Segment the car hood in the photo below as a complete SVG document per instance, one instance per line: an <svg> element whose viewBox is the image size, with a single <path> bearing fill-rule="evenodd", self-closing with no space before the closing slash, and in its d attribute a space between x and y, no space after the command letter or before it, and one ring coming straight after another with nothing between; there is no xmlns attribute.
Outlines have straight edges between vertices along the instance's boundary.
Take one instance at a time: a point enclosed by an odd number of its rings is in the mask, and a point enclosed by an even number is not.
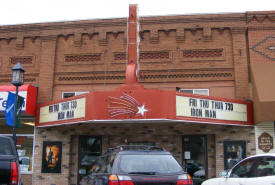
<svg viewBox="0 0 275 185"><path fill-rule="evenodd" d="M221 180L225 178L222 177L220 178L215 178L209 179L203 182L201 185L219 185Z"/></svg>

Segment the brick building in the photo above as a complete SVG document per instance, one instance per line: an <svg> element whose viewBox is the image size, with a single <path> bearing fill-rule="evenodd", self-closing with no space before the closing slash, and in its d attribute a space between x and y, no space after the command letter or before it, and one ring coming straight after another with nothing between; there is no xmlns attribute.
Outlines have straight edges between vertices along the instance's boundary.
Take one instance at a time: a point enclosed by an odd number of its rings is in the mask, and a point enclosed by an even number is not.
<svg viewBox="0 0 275 185"><path fill-rule="evenodd" d="M174 16L140 17L140 76L139 81L146 89L159 90L174 92L178 91L217 97L224 99L253 100L252 89L258 85L251 85L249 69L250 64L258 61L270 63L274 61L275 30L274 21L275 12L247 12L249 13L210 14ZM256 154L255 133L253 124L230 124L230 121L217 124L211 124L195 119L190 121L168 121L114 122L77 122L55 126L35 127L24 126L17 131L33 138L33 165L27 173L23 174L24 184L38 184L76 184L87 172L86 165L108 148L123 144L152 144L161 146L172 153L183 166L194 165L204 168L206 178L215 177L218 173L226 168L230 147L240 147L244 155L240 157ZM42 105L56 104L64 98L80 94L80 97L90 97L89 93L112 91L119 88L125 82L125 75L127 40L127 19L107 19L103 20L92 20L6 26L0 26L0 85L10 85L11 68L19 58L25 70L25 83L38 87L37 103ZM62 160L60 173L43 173L42 168L42 154L45 142L58 141L62 143ZM268 55L262 52L255 47L268 40ZM4 125L4 119L1 119L1 134L8 134L12 131ZM34 121L34 117L25 114L22 122ZM269 125L273 126L274 119L269 119Z"/></svg>

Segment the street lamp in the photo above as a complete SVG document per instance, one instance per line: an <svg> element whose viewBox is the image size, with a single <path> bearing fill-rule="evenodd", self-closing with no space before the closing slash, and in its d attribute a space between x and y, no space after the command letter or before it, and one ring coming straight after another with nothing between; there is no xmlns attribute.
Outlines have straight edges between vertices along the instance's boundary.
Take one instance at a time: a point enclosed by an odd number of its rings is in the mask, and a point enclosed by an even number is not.
<svg viewBox="0 0 275 185"><path fill-rule="evenodd" d="M18 101L18 87L24 84L24 73L25 71L19 60L17 64L13 66L12 71L12 76L11 85L12 83L15 87L16 85L16 92L14 108L14 115L13 134L13 138L16 146L17 142L16 133L16 126L17 114L16 110Z"/></svg>

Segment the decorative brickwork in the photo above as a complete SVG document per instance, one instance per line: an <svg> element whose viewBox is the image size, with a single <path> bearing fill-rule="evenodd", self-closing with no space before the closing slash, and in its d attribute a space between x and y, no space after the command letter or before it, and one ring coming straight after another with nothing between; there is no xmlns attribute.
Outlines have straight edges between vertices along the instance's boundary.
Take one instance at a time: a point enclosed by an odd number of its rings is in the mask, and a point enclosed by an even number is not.
<svg viewBox="0 0 275 185"><path fill-rule="evenodd" d="M82 34L80 33L75 33L74 36L74 44L76 47L80 47L82 44Z"/></svg>
<svg viewBox="0 0 275 185"><path fill-rule="evenodd" d="M202 49L200 50L183 50L183 57L188 58L200 58L217 57L221 57L223 54L223 49Z"/></svg>
<svg viewBox="0 0 275 185"><path fill-rule="evenodd" d="M188 72L178 72L173 70L168 72L167 69L164 73L164 71L140 71L140 81L142 82L146 82L157 81L161 79L163 80L164 79L168 81L179 81L177 80L186 81L202 81L200 80L216 81L217 79L222 80L233 80L234 76L232 72L227 71L221 72L196 72L192 73ZM125 79L124 71L120 71L122 72L109 72L105 74L103 73L97 73L91 72L88 74L71 73L71 74L62 73L58 73L58 78L56 78L56 84L65 84L69 83L80 84L86 81L86 83L112 83L115 81L122 84Z"/></svg>
<svg viewBox="0 0 275 185"><path fill-rule="evenodd" d="M198 79L200 80L204 78L207 78L207 80L211 80L211 77L214 81L214 79L221 78L232 78L233 76L231 72L223 73L200 73L196 74L192 73L179 73L171 72L166 74L160 75L156 75L148 73L149 72L145 73L141 72L141 78L142 80L151 79L166 79L164 78L171 79L180 79L186 81L192 80L196 81L196 79Z"/></svg>
<svg viewBox="0 0 275 185"><path fill-rule="evenodd" d="M125 61L126 59L126 53L114 53L114 60L117 61L117 60L121 61Z"/></svg>
<svg viewBox="0 0 275 185"><path fill-rule="evenodd" d="M254 12L250 12L252 13L248 13L248 22L252 22L254 21L260 23L264 22L266 20L272 23L274 23L275 21L275 13L273 12L268 13L266 12L267 13L263 12L262 13Z"/></svg>
<svg viewBox="0 0 275 185"><path fill-rule="evenodd" d="M272 61L275 61L275 36L271 35L270 35L259 42L252 47L251 50L268 59Z"/></svg>
<svg viewBox="0 0 275 185"><path fill-rule="evenodd" d="M22 33L18 33L17 35L16 44L16 49L23 49L24 47L24 38Z"/></svg>
<svg viewBox="0 0 275 185"><path fill-rule="evenodd" d="M10 61L9 65L11 66L15 65L19 60L20 62L23 66L27 65L29 66L33 64L33 58L35 57L31 56L26 56L22 57L10 57Z"/></svg>
<svg viewBox="0 0 275 185"><path fill-rule="evenodd" d="M65 58L65 63L73 63L77 64L82 63L91 63L96 61L100 61L101 59L101 54L89 54L85 55L66 55Z"/></svg>
<svg viewBox="0 0 275 185"><path fill-rule="evenodd" d="M141 52L138 59L143 60L160 59L169 59L169 52L167 51L159 51L161 52L157 51L159 52ZM126 53L115 53L114 56L114 60L126 60Z"/></svg>
<svg viewBox="0 0 275 185"><path fill-rule="evenodd" d="M141 52L140 56L140 60L145 60L160 59L169 59L169 52L167 51L162 51L160 52Z"/></svg>
<svg viewBox="0 0 275 185"><path fill-rule="evenodd" d="M149 51L147 52L140 52L139 59L140 62L147 62L145 63L151 62L156 63L167 62L171 61L171 59L170 52L168 51ZM127 53L114 53L114 59L115 63L125 63L126 59L127 61L126 54Z"/></svg>
<svg viewBox="0 0 275 185"><path fill-rule="evenodd" d="M38 73L31 73L27 74L27 72L24 76L24 82L28 84L32 84L37 82L39 76ZM6 73L5 75L0 75L0 84L3 85L9 84L11 81L11 75L10 73L7 77Z"/></svg>
<svg viewBox="0 0 275 185"><path fill-rule="evenodd" d="M176 41L179 43L183 43L185 39L185 31L184 33L185 29L183 28L177 28L176 31Z"/></svg>
<svg viewBox="0 0 275 185"><path fill-rule="evenodd" d="M206 41L211 41L212 37L212 34L211 27L204 27L203 30L203 34L205 42Z"/></svg>
<svg viewBox="0 0 275 185"><path fill-rule="evenodd" d="M84 76L82 77L60 77L59 80L62 81L78 81L93 80L110 80L121 79L125 79L125 77L123 76Z"/></svg>

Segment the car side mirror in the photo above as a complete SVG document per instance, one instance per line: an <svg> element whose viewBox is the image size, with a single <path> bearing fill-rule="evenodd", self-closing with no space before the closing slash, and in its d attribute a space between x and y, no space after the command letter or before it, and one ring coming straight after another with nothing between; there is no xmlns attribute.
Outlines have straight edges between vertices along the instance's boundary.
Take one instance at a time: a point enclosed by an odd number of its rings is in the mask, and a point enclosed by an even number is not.
<svg viewBox="0 0 275 185"><path fill-rule="evenodd" d="M222 177L227 177L228 173L228 170L226 170L221 172L218 174Z"/></svg>

